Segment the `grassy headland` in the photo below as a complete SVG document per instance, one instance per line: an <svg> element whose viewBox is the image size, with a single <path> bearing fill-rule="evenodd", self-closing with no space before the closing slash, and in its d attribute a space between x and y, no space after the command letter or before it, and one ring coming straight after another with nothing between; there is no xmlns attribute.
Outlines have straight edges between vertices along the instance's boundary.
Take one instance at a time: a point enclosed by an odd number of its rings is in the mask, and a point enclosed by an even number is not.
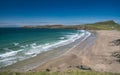
<svg viewBox="0 0 120 75"><path fill-rule="evenodd" d="M41 25L34 26L30 26L28 25L22 27L24 28L46 28L59 29L57 28L66 29L79 29L92 30L120 30L120 25L116 23L112 20L108 20L110 21L99 22L91 24L75 25L66 26L62 25L48 25L40 26Z"/></svg>

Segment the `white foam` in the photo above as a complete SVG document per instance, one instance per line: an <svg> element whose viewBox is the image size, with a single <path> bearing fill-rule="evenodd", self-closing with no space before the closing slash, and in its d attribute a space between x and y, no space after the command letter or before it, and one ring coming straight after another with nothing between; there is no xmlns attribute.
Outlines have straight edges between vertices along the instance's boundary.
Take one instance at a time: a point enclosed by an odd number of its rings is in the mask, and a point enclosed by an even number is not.
<svg viewBox="0 0 120 75"><path fill-rule="evenodd" d="M32 44L31 48L33 49L31 49L27 52L24 54L29 55L36 55L44 51L47 51L51 49L56 48L60 46L63 46L69 44L82 37L86 36L86 37L90 35L91 33L88 32L84 30L80 31L82 30L78 30L78 33L75 34L74 32L74 34L72 33L68 35L66 35L66 38L69 38L65 40L60 40L56 42L52 43L47 43L43 45L36 46L36 44Z"/></svg>
<svg viewBox="0 0 120 75"><path fill-rule="evenodd" d="M3 54L0 54L0 57L3 58L4 58L16 55L18 52L22 51L22 49L20 50L7 52Z"/></svg>
<svg viewBox="0 0 120 75"><path fill-rule="evenodd" d="M25 46L20 46L21 48L25 48Z"/></svg>
<svg viewBox="0 0 120 75"><path fill-rule="evenodd" d="M1 60L0 63L3 62L14 60L16 58L8 58Z"/></svg>
<svg viewBox="0 0 120 75"><path fill-rule="evenodd" d="M15 58L7 58L0 61L0 66L1 68L4 64L4 67L12 64L18 61L15 60Z"/></svg>
<svg viewBox="0 0 120 75"><path fill-rule="evenodd" d="M65 39L65 37L60 37L61 40Z"/></svg>
<svg viewBox="0 0 120 75"><path fill-rule="evenodd" d="M19 45L19 43L13 43L14 47L15 46Z"/></svg>
<svg viewBox="0 0 120 75"><path fill-rule="evenodd" d="M36 47L35 48L36 44L37 43L32 43L34 44L30 44L31 48L35 49Z"/></svg>

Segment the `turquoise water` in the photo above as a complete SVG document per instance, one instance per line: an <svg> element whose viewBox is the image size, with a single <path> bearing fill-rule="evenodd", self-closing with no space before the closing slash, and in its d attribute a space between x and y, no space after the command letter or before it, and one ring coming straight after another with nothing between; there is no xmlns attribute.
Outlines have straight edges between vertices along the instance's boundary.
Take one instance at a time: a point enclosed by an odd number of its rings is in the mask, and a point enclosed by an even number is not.
<svg viewBox="0 0 120 75"><path fill-rule="evenodd" d="M17 62L28 58L33 57L40 53L50 50L54 49L55 48L69 44L80 38L85 35L82 33L86 33L82 30L81 31L79 30L57 29L33 29L17 28L0 28L0 67L4 67L5 66L10 65Z"/></svg>

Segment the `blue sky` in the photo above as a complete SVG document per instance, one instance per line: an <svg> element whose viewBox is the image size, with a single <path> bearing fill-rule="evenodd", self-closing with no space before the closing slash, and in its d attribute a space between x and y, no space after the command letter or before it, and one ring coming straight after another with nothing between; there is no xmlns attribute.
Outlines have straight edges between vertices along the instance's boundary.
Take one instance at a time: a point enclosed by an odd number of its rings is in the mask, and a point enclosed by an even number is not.
<svg viewBox="0 0 120 75"><path fill-rule="evenodd" d="M120 23L120 0L0 0L0 27L5 26L14 26L31 25L36 25L53 24L67 24L65 25L74 24L78 24L91 23L101 21L110 20L114 20L118 23Z"/></svg>

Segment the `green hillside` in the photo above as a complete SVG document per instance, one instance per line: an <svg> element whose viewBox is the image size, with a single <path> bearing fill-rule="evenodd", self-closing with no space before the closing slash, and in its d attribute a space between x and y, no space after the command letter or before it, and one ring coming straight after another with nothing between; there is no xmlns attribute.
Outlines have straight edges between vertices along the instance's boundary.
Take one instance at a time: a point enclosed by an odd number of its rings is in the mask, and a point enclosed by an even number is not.
<svg viewBox="0 0 120 75"><path fill-rule="evenodd" d="M116 23L112 20L108 20L110 21L99 22L91 24L75 25L67 25L69 26L61 25L45 25L41 26L41 25L34 26L30 26L28 25L29 26L24 26L21 28L46 28L59 29L59 28L62 29L81 29L94 30L120 30L120 25Z"/></svg>
<svg viewBox="0 0 120 75"><path fill-rule="evenodd" d="M91 24L80 25L80 27L85 29L92 30L120 30L120 25L116 23L112 20L109 21L99 22Z"/></svg>

